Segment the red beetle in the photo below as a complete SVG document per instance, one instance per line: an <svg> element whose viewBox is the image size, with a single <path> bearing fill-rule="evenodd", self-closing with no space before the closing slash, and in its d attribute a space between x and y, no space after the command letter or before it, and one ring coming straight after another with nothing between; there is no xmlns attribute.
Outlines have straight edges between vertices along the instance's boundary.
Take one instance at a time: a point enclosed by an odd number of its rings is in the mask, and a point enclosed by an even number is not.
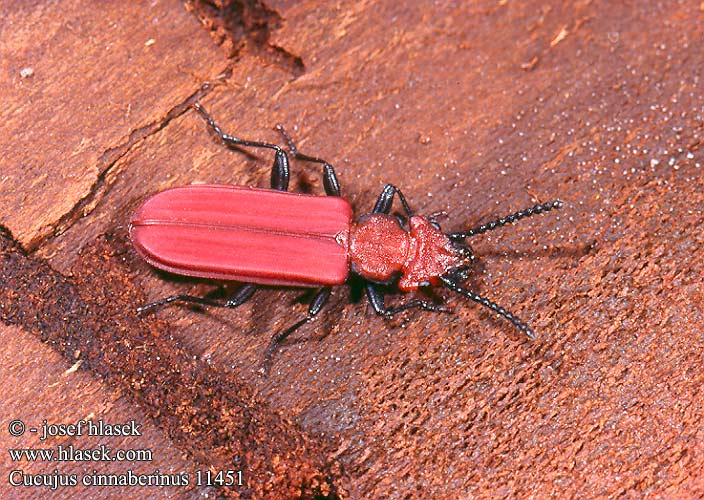
<svg viewBox="0 0 704 500"><path fill-rule="evenodd" d="M224 303L212 299L187 295L174 295L138 308L139 313L175 301L219 307L235 308L251 297L257 285L277 285L320 288L312 299L306 318L273 336L265 359L270 358L279 343L298 328L315 317L328 299L331 286L343 284L351 272L365 279L367 296L376 314L388 317L411 307L434 311L446 311L441 305L417 299L388 308L384 302L383 285L395 284L402 291L414 291L427 286L442 285L495 311L533 339L535 334L526 324L500 306L459 285L466 278L474 257L465 239L530 216L561 207L560 201L537 205L467 231L444 234L434 219L413 215L401 191L389 183L384 187L371 213L364 215L355 224L349 203L340 196L340 188L332 165L321 159L299 153L282 127L277 126L286 139L292 155L299 159L322 164L326 197L289 193L289 158L282 148L273 144L244 140L224 133L204 109L198 103L195 107L226 145L274 149L275 156L271 174L271 189L218 185L194 185L169 189L150 197L134 212L129 230L135 248L149 264L172 273L203 278L244 282ZM407 216L405 221L389 213L396 193Z"/></svg>

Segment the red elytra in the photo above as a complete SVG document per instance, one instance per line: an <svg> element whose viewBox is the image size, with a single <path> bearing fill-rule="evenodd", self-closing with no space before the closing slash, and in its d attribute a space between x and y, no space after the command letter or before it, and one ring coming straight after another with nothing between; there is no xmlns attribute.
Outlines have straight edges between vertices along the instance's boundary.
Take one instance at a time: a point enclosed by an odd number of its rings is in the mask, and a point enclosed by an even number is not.
<svg viewBox="0 0 704 500"><path fill-rule="evenodd" d="M347 278L349 267L347 243L352 211L347 201L341 198L304 195L264 189L218 185L192 185L163 191L150 198L136 210L130 223L130 235L136 249L147 262L158 268L174 273L203 278L247 282L269 285L282 285L310 287L343 284Z"/></svg>
<svg viewBox="0 0 704 500"><path fill-rule="evenodd" d="M340 197L339 185L333 166L321 159L299 153L288 135L280 128L295 158L322 164L326 197L288 193L289 159L283 149L274 144L244 140L224 133L203 108L196 103L195 108L228 146L268 148L276 152L271 174L271 189L216 185L192 185L167 190L150 197L135 211L129 226L130 236L138 253L151 265L170 272L189 276L246 283L225 302L187 295L174 295L139 308L143 311L175 301L234 308L250 298L256 285L281 285L320 288L311 302L307 317L273 336L266 357L267 361L278 344L299 327L315 318L329 296L331 286L343 284L351 272L365 279L367 296L375 312L386 317L410 308L445 312L444 306L418 299L393 307L384 305L384 285L394 284L400 291L413 291L426 286L442 285L493 310L532 338L534 334L526 324L500 306L460 285L467 276L474 258L466 239L527 217L561 207L560 201L541 204L462 232L444 234L434 219L413 215L401 191L389 183L382 190L371 213L364 215L355 224L349 203ZM405 220L390 214L394 195L398 195L406 215Z"/></svg>

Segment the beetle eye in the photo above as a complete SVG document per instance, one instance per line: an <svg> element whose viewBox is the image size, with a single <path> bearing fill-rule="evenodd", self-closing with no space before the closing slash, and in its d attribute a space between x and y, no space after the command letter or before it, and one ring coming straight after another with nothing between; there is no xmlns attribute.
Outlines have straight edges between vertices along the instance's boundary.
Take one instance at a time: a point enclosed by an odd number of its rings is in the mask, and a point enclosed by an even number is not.
<svg viewBox="0 0 704 500"><path fill-rule="evenodd" d="M438 230L441 230L441 228L439 224L435 221L434 220L430 220L428 221L431 226Z"/></svg>
<svg viewBox="0 0 704 500"><path fill-rule="evenodd" d="M433 285L428 281L423 281L419 283L419 287L429 287Z"/></svg>

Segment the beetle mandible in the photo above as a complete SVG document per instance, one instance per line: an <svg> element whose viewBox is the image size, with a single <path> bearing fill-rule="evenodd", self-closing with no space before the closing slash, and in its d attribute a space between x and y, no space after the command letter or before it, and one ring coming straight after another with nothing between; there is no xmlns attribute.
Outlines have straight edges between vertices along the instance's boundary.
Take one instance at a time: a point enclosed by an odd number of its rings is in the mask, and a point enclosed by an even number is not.
<svg viewBox="0 0 704 500"><path fill-rule="evenodd" d="M413 214L402 192L394 185L386 184L371 211L353 222L350 204L341 197L340 188L333 166L323 159L300 153L290 137L280 125L276 127L285 138L292 156L300 160L321 164L325 197L287 192L289 181L289 157L281 147L270 143L246 140L225 133L199 103L193 105L226 146L263 148L275 151L269 189L221 185L193 185L168 189L147 199L134 213L129 226L130 237L138 253L150 264L160 269L187 276L243 282L224 302L205 297L180 294L167 297L138 308L139 313L176 301L216 307L235 308L250 299L257 285L275 285L319 288L310 303L306 317L274 335L265 356L265 362L269 361L279 344L298 328L314 319L329 298L332 286L343 284L351 272L364 279L367 298L376 313L387 318L412 307L432 311L447 311L442 305L417 299L392 307L385 305L383 285L395 284L400 291L409 292L424 287L441 285L490 309L506 319L532 339L535 334L528 325L499 305L462 286L475 259L466 239L531 216L562 207L560 200L537 205L465 231L445 234L433 218ZM392 201L397 195L405 213L405 222L391 214Z"/></svg>

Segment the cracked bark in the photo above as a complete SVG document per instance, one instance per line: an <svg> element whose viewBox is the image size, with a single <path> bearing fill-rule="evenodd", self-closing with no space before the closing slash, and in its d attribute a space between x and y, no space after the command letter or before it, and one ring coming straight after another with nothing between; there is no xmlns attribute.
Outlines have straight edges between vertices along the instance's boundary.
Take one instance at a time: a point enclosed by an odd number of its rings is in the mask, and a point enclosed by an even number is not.
<svg viewBox="0 0 704 500"><path fill-rule="evenodd" d="M53 238L59 236L74 224L80 218L89 216L92 211L97 207L101 200L109 191L116 178L120 173L114 167L137 146L168 125L172 120L181 116L190 109L193 104L205 96L212 90L213 84L209 82L204 82L200 89L196 91L182 102L175 105L167 111L163 119L156 123L148 124L130 132L128 140L124 144L109 148L100 157L97 165L106 165L99 169L99 174L85 197L78 200L74 206L53 225L43 231L46 235L37 238L29 242L25 247L27 251L32 252ZM223 76L226 80L230 69ZM112 181L107 180L112 177Z"/></svg>

